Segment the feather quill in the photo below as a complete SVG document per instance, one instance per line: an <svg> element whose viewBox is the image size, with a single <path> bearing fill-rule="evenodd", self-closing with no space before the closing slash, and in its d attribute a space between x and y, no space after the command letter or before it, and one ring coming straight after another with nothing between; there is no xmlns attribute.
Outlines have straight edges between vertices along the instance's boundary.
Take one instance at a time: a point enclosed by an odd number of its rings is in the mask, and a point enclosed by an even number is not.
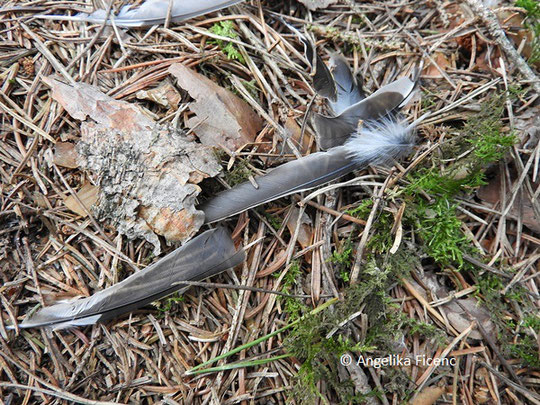
<svg viewBox="0 0 540 405"><path fill-rule="evenodd" d="M147 0L138 7L124 6L117 15L111 15L107 20L106 10L100 9L90 14L80 13L74 16L44 15L36 15L37 18L58 20L87 22L99 24L106 23L110 25L113 18L116 26L129 28L130 27L139 27L157 25L164 23L167 17L169 6L169 0ZM171 22L178 22L225 8L238 3L244 0L172 0L171 13Z"/></svg>
<svg viewBox="0 0 540 405"><path fill-rule="evenodd" d="M414 135L412 129L387 118L378 123L362 128L343 145L331 149L326 152L318 152L284 164L272 170L267 174L256 178L257 188L249 182L244 183L223 192L198 207L205 213L205 223L212 223L226 218L263 204L291 194L311 189L331 181L355 170L363 168L371 164L381 164L390 162L409 152L414 144Z"/></svg>
<svg viewBox="0 0 540 405"><path fill-rule="evenodd" d="M224 228L217 228L205 232L169 254L157 262L134 274L117 284L99 292L89 297L56 304L39 310L35 315L21 323L19 328L48 327L56 330L70 327L88 325L106 321L123 314L130 312L179 290L183 291L188 288L174 284L183 281L198 281L219 273L244 262L244 249L237 252L230 236Z"/></svg>

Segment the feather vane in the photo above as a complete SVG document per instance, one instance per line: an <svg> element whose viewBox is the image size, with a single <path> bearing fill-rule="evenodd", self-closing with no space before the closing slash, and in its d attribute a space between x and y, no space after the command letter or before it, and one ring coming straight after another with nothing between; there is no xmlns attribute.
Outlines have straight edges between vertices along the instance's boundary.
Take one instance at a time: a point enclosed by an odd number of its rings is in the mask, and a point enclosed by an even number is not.
<svg viewBox="0 0 540 405"><path fill-rule="evenodd" d="M150 266L132 275L121 282L96 293L90 297L63 302L41 309L33 316L20 324L19 328L46 327L57 329L93 324L97 322L103 322L146 305L179 290L184 290L188 288L174 284L183 281L198 281L219 273L240 264L244 259L244 250L237 251L230 236L224 228L217 228L205 232Z"/></svg>
<svg viewBox="0 0 540 405"><path fill-rule="evenodd" d="M138 7L133 7L128 5L121 8L118 15L110 15L108 19L106 10L101 9L89 14L84 13L80 13L74 16L42 15L34 16L38 18L71 21L89 22L99 24L106 23L110 25L113 18L116 26L129 28L130 27L139 27L157 25L164 23L167 17L169 6L169 0L147 0ZM225 8L245 0L172 0L171 11L171 22L179 22Z"/></svg>

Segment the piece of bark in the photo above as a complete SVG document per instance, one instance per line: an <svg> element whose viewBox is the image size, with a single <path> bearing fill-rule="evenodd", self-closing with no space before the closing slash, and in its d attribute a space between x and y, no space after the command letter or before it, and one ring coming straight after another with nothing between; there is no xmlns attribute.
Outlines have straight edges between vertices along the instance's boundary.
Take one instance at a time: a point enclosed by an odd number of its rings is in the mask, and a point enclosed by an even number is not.
<svg viewBox="0 0 540 405"><path fill-rule="evenodd" d="M160 254L160 242L157 235L162 235L170 242L185 242L195 234L204 222L204 212L195 209L195 200L201 190L197 184L205 178L217 175L222 169L211 148L203 146L181 132L167 126L158 124L135 105L109 97L93 86L82 83L67 85L51 78L44 78L45 82L52 88L52 97L61 104L72 117L82 120L91 119L81 123L81 139L77 146L79 166L93 173L93 181L99 188L99 202L93 206L93 212L98 220L109 220L119 232L130 238L143 237L154 245L154 254Z"/></svg>
<svg viewBox="0 0 540 405"><path fill-rule="evenodd" d="M180 64L172 64L168 70L177 80L178 86L187 91L195 101L190 104L190 109L197 115L188 120L187 124L199 138L204 145L215 146L224 146L229 150L233 151L249 142L253 142L262 127L262 122L260 118L251 108L248 104L229 91L217 85L209 79L191 69Z"/></svg>

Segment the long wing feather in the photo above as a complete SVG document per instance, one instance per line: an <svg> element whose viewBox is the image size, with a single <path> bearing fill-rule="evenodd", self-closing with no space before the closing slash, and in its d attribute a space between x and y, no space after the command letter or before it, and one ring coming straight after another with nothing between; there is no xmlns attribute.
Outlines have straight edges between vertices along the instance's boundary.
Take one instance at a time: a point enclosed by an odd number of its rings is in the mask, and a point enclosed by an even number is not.
<svg viewBox="0 0 540 405"><path fill-rule="evenodd" d="M335 116L339 114L352 105L357 103L366 98L353 75L345 58L339 54L333 54L330 59L330 67L335 83L337 92L336 101L329 100L329 104Z"/></svg>
<svg viewBox="0 0 540 405"><path fill-rule="evenodd" d="M224 228L217 228L205 232L150 266L134 274L117 284L86 298L58 304L41 309L35 315L21 323L19 327L23 328L40 327L49 327L56 329L93 324L97 322L103 322L134 310L184 288L173 284L182 281L198 281L219 273L244 261L244 250L237 251L230 236Z"/></svg>
<svg viewBox="0 0 540 405"><path fill-rule="evenodd" d="M330 181L354 170L356 163L347 156L347 151L343 148L335 148L327 152L318 152L284 164L279 166L263 176L256 178L257 189L249 182L243 183L229 190L224 191L198 208L205 212L205 223L212 223L273 200L298 192L310 189Z"/></svg>
<svg viewBox="0 0 540 405"><path fill-rule="evenodd" d="M156 25L164 23L166 19L169 7L169 0L148 0L135 9L129 6L123 7L117 15L113 16L115 25L122 27L138 27ZM173 0L171 11L171 22L178 22L225 8L243 1L244 0ZM34 16L38 18L71 21L77 21L103 24L107 18L106 11L102 9L89 14L83 13L72 16L44 15L40 15ZM111 25L111 18L109 18L106 23Z"/></svg>
<svg viewBox="0 0 540 405"><path fill-rule="evenodd" d="M360 120L375 120L386 115L402 105L405 101L409 99L415 88L416 83L408 78L404 77L384 86L368 97L354 104L342 111L342 113L334 117L330 117L319 114L315 114L313 119L317 132L319 148L326 149L341 145L356 131Z"/></svg>
<svg viewBox="0 0 540 405"><path fill-rule="evenodd" d="M344 145L333 148L326 152L315 153L279 166L267 174L256 179L258 189L249 182L243 183L229 190L224 191L205 203L199 208L205 212L205 223L212 223L282 197L298 192L311 189L340 177L357 169L362 168L372 163L378 164L393 160L405 153L409 152L413 144L412 129L401 125L389 120L386 120L374 127L369 126L363 129Z"/></svg>

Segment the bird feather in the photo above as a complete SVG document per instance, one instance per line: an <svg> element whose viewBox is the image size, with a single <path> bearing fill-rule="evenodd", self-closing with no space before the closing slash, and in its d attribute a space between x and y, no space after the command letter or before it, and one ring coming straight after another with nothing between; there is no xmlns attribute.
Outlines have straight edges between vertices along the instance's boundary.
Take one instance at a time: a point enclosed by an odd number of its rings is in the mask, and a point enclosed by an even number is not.
<svg viewBox="0 0 540 405"><path fill-rule="evenodd" d="M257 188L250 182L246 182L225 191L210 199L199 207L205 214L205 223L212 223L226 218L263 204L291 194L311 189L331 181L355 170L363 168L371 164L379 164L392 161L409 152L414 144L412 129L387 118L376 125L363 127L344 145L333 148L325 152L318 152L284 164L272 170L267 174L256 178Z"/></svg>
<svg viewBox="0 0 540 405"><path fill-rule="evenodd" d="M90 14L84 13L80 13L74 16L44 15L39 15L33 16L37 18L58 20L87 22L99 24L106 23L110 25L113 19L116 26L129 28L130 27L141 27L161 24L165 22L169 9L169 0L147 0L138 7L124 6L117 15L111 15L107 19L107 12L103 9L97 10ZM241 2L242 0L172 0L170 16L171 22L178 22L219 10Z"/></svg>
<svg viewBox="0 0 540 405"><path fill-rule="evenodd" d="M371 95L352 105L343 110L339 115L333 116L327 116L319 114L315 114L313 118L318 138L318 144L321 149L327 149L341 145L356 131L360 121L368 121L375 120L388 114L401 106L410 99L416 86L415 82L407 77L403 77L387 85L382 87Z"/></svg>
<svg viewBox="0 0 540 405"><path fill-rule="evenodd" d="M177 291L188 289L175 283L183 281L198 281L219 273L240 264L244 259L244 250L237 251L230 236L226 230L220 227L203 233L169 254L157 262L134 274L117 284L94 294L89 297L56 304L42 309L19 325L20 328L45 327L56 329L95 324L97 322L103 322L132 311Z"/></svg>
<svg viewBox="0 0 540 405"><path fill-rule="evenodd" d="M328 103L334 115L339 115L348 107L359 102L365 98L365 97L355 78L352 73L346 60L342 55L336 53L332 54L329 62L330 68L337 92L335 101L329 99Z"/></svg>

